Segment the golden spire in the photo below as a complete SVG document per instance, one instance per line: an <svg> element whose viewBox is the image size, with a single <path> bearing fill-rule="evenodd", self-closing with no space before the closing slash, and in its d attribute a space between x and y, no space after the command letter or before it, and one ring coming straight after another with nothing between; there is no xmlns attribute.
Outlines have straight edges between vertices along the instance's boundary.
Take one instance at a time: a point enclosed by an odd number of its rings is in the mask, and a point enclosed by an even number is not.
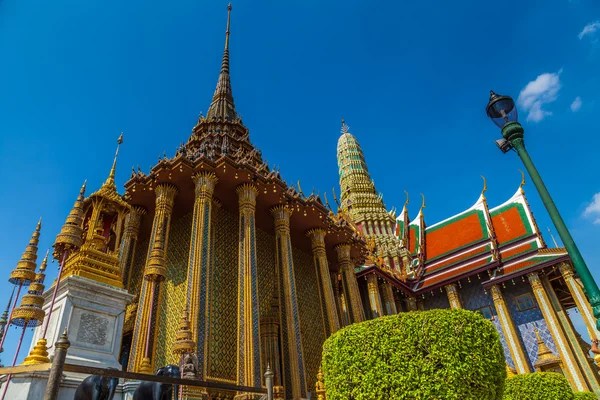
<svg viewBox="0 0 600 400"><path fill-rule="evenodd" d="M422 199L422 203L421 207L419 211L419 213L422 213L422 211L426 206L425 200L425 196L421 193Z"/></svg>
<svg viewBox="0 0 600 400"><path fill-rule="evenodd" d="M555 355L547 346L544 341L541 337L538 330L536 326L534 326L534 331L537 341L538 348L537 353L537 360L534 366L536 367L542 367L548 365L556 364L560 363L560 358Z"/></svg>
<svg viewBox="0 0 600 400"><path fill-rule="evenodd" d="M180 318L179 330L176 333L176 338L173 344L172 350L174 354L180 354L192 353L195 349L196 345L193 339L193 333L191 329L191 324L189 320L189 315L188 308L186 307Z"/></svg>
<svg viewBox="0 0 600 400"><path fill-rule="evenodd" d="M549 227L547 229L552 239L555 246L555 248L558 248L559 247L554 236L553 236L552 232Z"/></svg>
<svg viewBox="0 0 600 400"><path fill-rule="evenodd" d="M108 177L104 184L105 185L114 187L116 191L115 178L115 173L118 155L119 153L120 146L123 142L123 133L122 131L117 141L118 144L112 166Z"/></svg>
<svg viewBox="0 0 600 400"><path fill-rule="evenodd" d="M83 205L86 186L86 181L84 181L74 205L61 230L61 232L57 235L56 240L53 246L54 248L53 256L59 260L65 251L79 248L83 242Z"/></svg>
<svg viewBox="0 0 600 400"><path fill-rule="evenodd" d="M229 46L230 24L230 19L232 7L230 2L227 8L228 12L225 45L223 56L221 69L216 89L210 106L207 113L207 118L221 118L231 120L237 117L235 109L230 80L229 61Z"/></svg>
<svg viewBox="0 0 600 400"><path fill-rule="evenodd" d="M41 324L45 316L45 312L40 308L43 304L43 293L45 288L44 284L45 276L44 272L46 268L48 255L48 250L40 268L36 276L35 281L30 285L28 294L24 296L20 307L14 311L20 319L16 319L16 324L20 326L37 326ZM23 365L28 365L50 363L48 356L46 339L42 337L37 342L29 354L24 360ZM14 317L12 323L15 323Z"/></svg>
<svg viewBox="0 0 600 400"><path fill-rule="evenodd" d="M36 275L35 273L37 257L37 253L42 219L40 218L30 240L28 245L23 253L21 258L17 264L16 268L10 273L9 282L16 285L27 285L34 280Z"/></svg>
<svg viewBox="0 0 600 400"><path fill-rule="evenodd" d="M45 256L41 264L40 269L39 267L40 272L44 273L46 269L47 265L48 258L49 252L49 248L46 252Z"/></svg>

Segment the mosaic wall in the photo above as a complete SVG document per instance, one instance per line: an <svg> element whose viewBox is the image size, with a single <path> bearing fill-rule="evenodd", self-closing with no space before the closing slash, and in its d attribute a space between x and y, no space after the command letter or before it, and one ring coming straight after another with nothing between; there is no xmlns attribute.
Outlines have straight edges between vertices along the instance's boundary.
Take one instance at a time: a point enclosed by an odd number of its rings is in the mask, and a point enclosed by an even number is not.
<svg viewBox="0 0 600 400"><path fill-rule="evenodd" d="M178 364L180 359L172 353L172 348L179 325L179 319L185 307L187 272L187 265L189 253L191 228L193 212L186 215L172 222L169 233L166 261L166 279L161 283L160 300L158 311L154 367L163 366L169 364Z"/></svg>
<svg viewBox="0 0 600 400"><path fill-rule="evenodd" d="M214 242L213 267L210 276L208 293L209 303L208 341L207 360L207 378L215 380L236 383L237 347L237 303L238 255L238 227L239 223L237 214L229 212L221 208L213 207L213 237Z"/></svg>
<svg viewBox="0 0 600 400"><path fill-rule="evenodd" d="M516 279L513 283L507 282L506 286L503 290L507 304L515 325L521 336L522 341L531 366L537 361L537 349L538 351L537 339L534 330L534 326L536 326L541 337L550 350L556 355L558 354L556 347L542 314L538 306L529 283L526 279L524 283L521 279ZM515 298L526 293L531 294L535 307L529 310L519 311L516 303Z"/></svg>
<svg viewBox="0 0 600 400"><path fill-rule="evenodd" d="M499 334L501 343L503 348L507 364L512 368L514 368L514 362L510 354L510 352L496 312L490 292L484 290L479 279L475 277L471 279L471 282L463 280L459 289L460 297L464 308L475 311L488 306L492 316L492 322Z"/></svg>
<svg viewBox="0 0 600 400"><path fill-rule="evenodd" d="M449 309L450 307L449 301L445 289L442 288L442 292L438 289L433 291L433 296L431 292L426 294L425 293L424 306L426 310L437 309Z"/></svg>
<svg viewBox="0 0 600 400"><path fill-rule="evenodd" d="M131 280L128 292L135 295L139 297L143 279L143 272L145 267L145 263L147 255L150 238L147 236L138 241L135 251L134 260L131 266Z"/></svg>
<svg viewBox="0 0 600 400"><path fill-rule="evenodd" d="M306 379L309 391L312 391L314 387L318 370L321 363L322 346L325 339L325 329L323 325L323 318L321 310L321 302L317 285L318 284L315 267L312 256L295 248L293 250L293 259L297 292L297 296L300 319L300 325L302 336L302 342L304 359L305 363Z"/></svg>

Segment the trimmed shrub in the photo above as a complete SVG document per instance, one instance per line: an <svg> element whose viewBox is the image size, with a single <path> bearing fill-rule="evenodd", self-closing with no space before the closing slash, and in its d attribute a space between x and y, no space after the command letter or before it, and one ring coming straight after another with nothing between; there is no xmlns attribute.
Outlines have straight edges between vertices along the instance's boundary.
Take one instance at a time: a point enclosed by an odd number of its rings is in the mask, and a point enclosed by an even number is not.
<svg viewBox="0 0 600 400"><path fill-rule="evenodd" d="M474 312L458 309L402 313L354 324L338 331L325 341L322 364L328 400L427 399L495 400L502 399L506 370L505 359L498 333L491 322Z"/></svg>
<svg viewBox="0 0 600 400"><path fill-rule="evenodd" d="M574 392L574 400L598 400L598 398L594 393L590 392Z"/></svg>
<svg viewBox="0 0 600 400"><path fill-rule="evenodd" d="M574 400L574 395L567 379L562 374L550 372L537 372L535 373L516 375L507 379L505 389L503 400Z"/></svg>

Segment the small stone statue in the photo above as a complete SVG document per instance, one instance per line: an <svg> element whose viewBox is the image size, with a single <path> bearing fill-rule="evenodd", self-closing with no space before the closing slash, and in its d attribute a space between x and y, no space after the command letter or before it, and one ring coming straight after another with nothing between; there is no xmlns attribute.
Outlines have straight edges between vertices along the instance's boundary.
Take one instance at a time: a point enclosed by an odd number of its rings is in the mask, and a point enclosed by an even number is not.
<svg viewBox="0 0 600 400"><path fill-rule="evenodd" d="M199 379L198 370L198 360L197 356L193 353L188 353L184 355L183 364L183 379Z"/></svg>

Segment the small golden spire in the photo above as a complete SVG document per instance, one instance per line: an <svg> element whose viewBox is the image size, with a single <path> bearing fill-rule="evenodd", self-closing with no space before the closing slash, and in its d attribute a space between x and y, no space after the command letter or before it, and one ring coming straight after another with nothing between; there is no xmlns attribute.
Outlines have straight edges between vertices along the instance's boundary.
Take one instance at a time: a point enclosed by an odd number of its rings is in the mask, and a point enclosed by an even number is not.
<svg viewBox="0 0 600 400"><path fill-rule="evenodd" d="M225 50L228 50L229 45L230 25L230 19L232 7L231 3L229 3L227 8L228 12L227 23L226 31Z"/></svg>
<svg viewBox="0 0 600 400"><path fill-rule="evenodd" d="M35 279L35 273L37 258L37 253L41 227L41 218L40 218L33 233L31 238L16 267L11 273L9 278L9 282L16 285L27 285Z"/></svg>
<svg viewBox="0 0 600 400"><path fill-rule="evenodd" d="M404 204L404 209L406 209L408 204L409 204L409 194L405 189L404 192L406 196L406 200Z"/></svg>
<svg viewBox="0 0 600 400"><path fill-rule="evenodd" d="M49 253L49 249L47 249L45 256L41 264L39 269L41 273L45 272L47 265L48 257Z"/></svg>
<svg viewBox="0 0 600 400"><path fill-rule="evenodd" d="M299 179L297 183L298 189L298 191L300 195L303 195L303 192L301 188L300 181Z"/></svg>
<svg viewBox="0 0 600 400"><path fill-rule="evenodd" d="M558 248L559 247L554 236L553 235L549 227L547 229L555 246L555 248Z"/></svg>
<svg viewBox="0 0 600 400"><path fill-rule="evenodd" d="M485 195L484 195L487 190L487 186L486 179L482 174L481 177L483 180L483 188L481 194L481 195L485 200Z"/></svg>
<svg viewBox="0 0 600 400"><path fill-rule="evenodd" d="M83 242L83 205L86 186L86 181L84 181L77 198L59 234L57 235L56 240L53 246L54 247L53 256L60 261L64 251L79 248Z"/></svg>
<svg viewBox="0 0 600 400"><path fill-rule="evenodd" d="M519 188L522 192L523 190L523 186L524 186L526 182L525 181L525 175L523 171L521 170L519 170L520 174L521 172L522 178Z"/></svg>
<svg viewBox="0 0 600 400"><path fill-rule="evenodd" d="M191 353L195 350L196 345L193 339L193 333L191 329L191 324L189 320L189 316L188 307L186 306L180 318L179 330L175 333L175 340L173 344L172 349L173 354L182 355L182 354Z"/></svg>
<svg viewBox="0 0 600 400"><path fill-rule="evenodd" d="M425 196L421 193L422 199L422 204L419 212L421 213L422 211L426 206L425 200Z"/></svg>
<svg viewBox="0 0 600 400"><path fill-rule="evenodd" d="M342 124L341 133L344 134L349 133L349 128L347 124L346 124L344 119L342 117Z"/></svg>
<svg viewBox="0 0 600 400"><path fill-rule="evenodd" d="M116 188L115 181L115 172L120 146L123 142L123 133L122 131L117 141L118 144L112 166L108 177L104 184L105 185L115 186Z"/></svg>

